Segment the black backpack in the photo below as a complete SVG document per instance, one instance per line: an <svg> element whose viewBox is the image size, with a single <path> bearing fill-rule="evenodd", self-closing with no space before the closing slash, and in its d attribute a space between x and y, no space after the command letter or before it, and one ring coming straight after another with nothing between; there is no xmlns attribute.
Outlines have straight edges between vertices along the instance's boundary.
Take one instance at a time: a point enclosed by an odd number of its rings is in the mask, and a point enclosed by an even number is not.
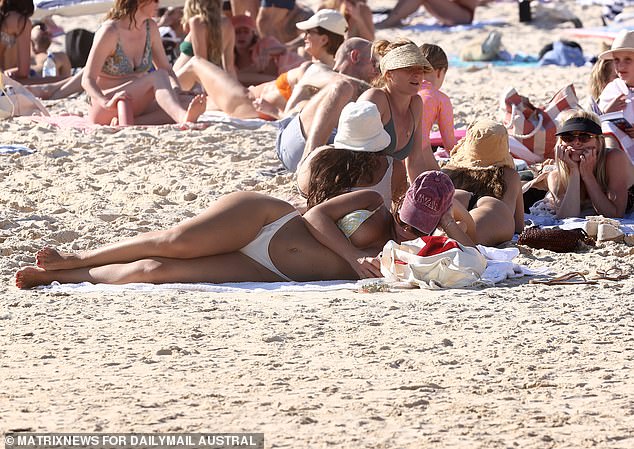
<svg viewBox="0 0 634 449"><path fill-rule="evenodd" d="M72 68L85 67L87 60L94 38L95 33L81 28L77 28L66 33L65 44L66 52L70 60Z"/></svg>

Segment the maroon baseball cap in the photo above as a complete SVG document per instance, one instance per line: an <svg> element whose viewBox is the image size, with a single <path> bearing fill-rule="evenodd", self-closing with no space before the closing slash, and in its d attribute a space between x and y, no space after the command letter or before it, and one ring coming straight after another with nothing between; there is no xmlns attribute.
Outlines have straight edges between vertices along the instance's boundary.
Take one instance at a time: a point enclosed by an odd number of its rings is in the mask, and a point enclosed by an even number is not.
<svg viewBox="0 0 634 449"><path fill-rule="evenodd" d="M399 217L403 222L412 226L425 234L431 234L436 228L442 216L450 209L455 188L449 176L439 171L430 171L420 174L410 186L407 191L402 205L399 211Z"/></svg>

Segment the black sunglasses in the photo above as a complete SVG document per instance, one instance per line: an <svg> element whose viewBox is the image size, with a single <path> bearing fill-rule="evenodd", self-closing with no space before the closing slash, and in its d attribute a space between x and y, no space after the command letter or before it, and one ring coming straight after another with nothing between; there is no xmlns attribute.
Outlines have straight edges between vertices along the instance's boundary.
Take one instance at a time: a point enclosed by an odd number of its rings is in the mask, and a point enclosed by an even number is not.
<svg viewBox="0 0 634 449"><path fill-rule="evenodd" d="M575 134L571 133L564 133L559 135L562 141L566 143L572 143L576 139L577 139L584 144L589 142L592 138L597 137L593 134L585 133L579 133Z"/></svg>

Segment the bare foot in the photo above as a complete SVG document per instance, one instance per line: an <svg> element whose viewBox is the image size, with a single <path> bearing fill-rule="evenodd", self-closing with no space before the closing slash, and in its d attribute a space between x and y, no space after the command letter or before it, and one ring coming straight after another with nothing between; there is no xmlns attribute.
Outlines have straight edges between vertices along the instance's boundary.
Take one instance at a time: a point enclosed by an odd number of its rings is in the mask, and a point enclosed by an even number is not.
<svg viewBox="0 0 634 449"><path fill-rule="evenodd" d="M80 259L74 254L70 253L62 253L50 247L45 247L36 253L36 265L41 268L49 271L74 268L78 268Z"/></svg>
<svg viewBox="0 0 634 449"><path fill-rule="evenodd" d="M196 122L198 118L201 114L205 112L206 108L206 99L205 95L199 94L194 97L189 104L184 118L183 123L192 122Z"/></svg>
<svg viewBox="0 0 634 449"><path fill-rule="evenodd" d="M52 282L50 274L44 269L36 267L26 267L16 272L15 279L16 288L27 289L40 285L46 285Z"/></svg>

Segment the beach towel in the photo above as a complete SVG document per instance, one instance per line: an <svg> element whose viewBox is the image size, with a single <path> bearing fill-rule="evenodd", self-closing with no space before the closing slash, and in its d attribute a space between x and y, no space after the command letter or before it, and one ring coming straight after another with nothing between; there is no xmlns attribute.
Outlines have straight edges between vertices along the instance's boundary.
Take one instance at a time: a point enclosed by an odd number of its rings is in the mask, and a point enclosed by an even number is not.
<svg viewBox="0 0 634 449"><path fill-rule="evenodd" d="M87 282L72 284L61 284L55 281L51 285L35 287L35 290L51 292L66 292L70 293L135 291L146 292L162 291L166 290L193 291L216 293L254 293L273 292L284 293L346 290L351 291L372 291L373 286L380 290L387 286L384 278L375 278L356 281L348 281L344 280L334 281L298 282L275 282L271 283L253 282L215 284L207 283L182 283L160 284L137 283L120 285L94 284ZM506 279L544 274L550 271L546 268L529 268L512 261L519 253L518 248L510 248L500 249L478 245L478 249L486 259L487 265L478 284L481 287L494 285Z"/></svg>

